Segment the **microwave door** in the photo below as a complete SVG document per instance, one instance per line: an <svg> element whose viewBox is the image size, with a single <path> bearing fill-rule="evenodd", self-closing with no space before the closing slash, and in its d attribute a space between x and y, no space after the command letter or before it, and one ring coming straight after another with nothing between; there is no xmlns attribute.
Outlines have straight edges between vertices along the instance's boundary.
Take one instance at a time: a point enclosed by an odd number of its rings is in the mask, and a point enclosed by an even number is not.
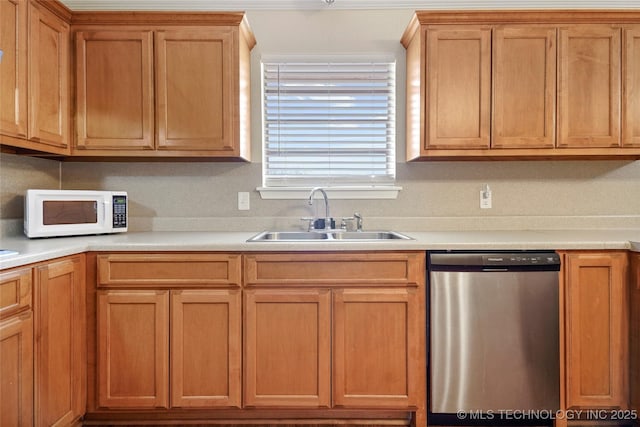
<svg viewBox="0 0 640 427"><path fill-rule="evenodd" d="M39 225L41 229L38 235L45 236L64 235L87 234L97 234L106 232L105 227L105 212L106 208L102 197L84 196L79 195L77 196L66 196L59 198L52 196L43 196L40 202L42 205L42 215Z"/></svg>
<svg viewBox="0 0 640 427"><path fill-rule="evenodd" d="M98 223L98 202L94 200L43 200L43 225L81 224L82 225Z"/></svg>

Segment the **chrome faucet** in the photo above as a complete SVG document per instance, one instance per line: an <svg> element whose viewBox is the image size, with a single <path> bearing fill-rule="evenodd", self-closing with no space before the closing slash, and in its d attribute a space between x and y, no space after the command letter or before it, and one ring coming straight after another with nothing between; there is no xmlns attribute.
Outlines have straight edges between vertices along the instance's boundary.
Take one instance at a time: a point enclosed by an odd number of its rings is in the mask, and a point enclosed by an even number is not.
<svg viewBox="0 0 640 427"><path fill-rule="evenodd" d="M324 229L332 229L333 220L330 216L330 209L328 197L326 192L323 188L319 187L314 187L310 192L308 200L308 205L313 205L313 200L315 193L319 191L322 195L324 199L325 206ZM315 218L314 221L315 224L315 221L320 218ZM314 223L314 228L316 228Z"/></svg>

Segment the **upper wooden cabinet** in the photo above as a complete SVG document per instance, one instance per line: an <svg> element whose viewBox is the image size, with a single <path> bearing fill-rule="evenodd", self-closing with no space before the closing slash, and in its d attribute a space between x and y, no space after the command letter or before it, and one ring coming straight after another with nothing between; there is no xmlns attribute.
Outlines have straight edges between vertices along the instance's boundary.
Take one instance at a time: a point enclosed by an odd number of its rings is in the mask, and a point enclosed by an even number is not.
<svg viewBox="0 0 640 427"><path fill-rule="evenodd" d="M255 43L243 13L213 14L180 14L176 17L158 13L130 16L124 14L115 16L92 13L74 15L76 51L76 83L77 139L72 151L75 156L144 157L189 157L249 159L249 121L250 51ZM120 25L114 30L114 20Z"/></svg>
<svg viewBox="0 0 640 427"><path fill-rule="evenodd" d="M70 141L69 74L69 28L70 12L58 3L37 0L25 1L7 0L0 4L2 20L0 47L4 52L0 67L2 71L0 103L0 131L2 144L26 149L58 154L69 154Z"/></svg>
<svg viewBox="0 0 640 427"><path fill-rule="evenodd" d="M556 81L556 29L552 27L526 27L500 26L494 29L493 48L493 99L492 148L553 148L555 139Z"/></svg>
<svg viewBox="0 0 640 427"><path fill-rule="evenodd" d="M620 70L621 52L620 48L621 30L613 26L585 25L578 25L559 29L559 85L558 100L559 105L558 118L558 147L616 147L620 145Z"/></svg>
<svg viewBox="0 0 640 427"><path fill-rule="evenodd" d="M623 147L640 147L640 26L633 26L623 30L623 74L624 78L623 85L623 95L622 143Z"/></svg>
<svg viewBox="0 0 640 427"><path fill-rule="evenodd" d="M640 110L635 87L640 85L640 39L638 25L640 13L604 11L562 11L420 12L415 14L401 40L407 51L407 160L547 158L640 158L640 128L637 124Z"/></svg>
<svg viewBox="0 0 640 427"><path fill-rule="evenodd" d="M427 114L428 138L426 142L426 148L488 148L490 143L491 32L489 27L435 27L427 27L427 63L425 72L427 77Z"/></svg>
<svg viewBox="0 0 640 427"><path fill-rule="evenodd" d="M153 129L153 35L151 31L117 31L99 30L76 33L76 121L77 132L74 153L83 150L121 150L125 153L131 150L154 150Z"/></svg>

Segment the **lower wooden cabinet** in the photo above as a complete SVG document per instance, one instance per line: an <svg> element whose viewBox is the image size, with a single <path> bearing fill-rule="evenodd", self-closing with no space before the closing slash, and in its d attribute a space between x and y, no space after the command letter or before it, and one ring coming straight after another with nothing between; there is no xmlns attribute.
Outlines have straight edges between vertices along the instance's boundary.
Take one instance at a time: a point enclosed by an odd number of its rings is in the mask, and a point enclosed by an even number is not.
<svg viewBox="0 0 640 427"><path fill-rule="evenodd" d="M98 320L97 327L98 400L100 408L126 409L240 407L241 327L240 323L241 303L240 291L235 289L193 290L98 290L97 301Z"/></svg>
<svg viewBox="0 0 640 427"><path fill-rule="evenodd" d="M630 408L640 413L640 253L633 253L630 257L630 265L631 279L629 284L630 300L630 363Z"/></svg>
<svg viewBox="0 0 640 427"><path fill-rule="evenodd" d="M35 426L58 426L71 425L85 413L86 383L85 308L85 255L78 255L35 266L34 272L35 354Z"/></svg>
<svg viewBox="0 0 640 427"><path fill-rule="evenodd" d="M563 254L564 272L563 276L565 307L565 354L564 375L567 409L594 408L626 408L628 396L628 316L627 271L628 263L626 251L609 251L605 252L567 252Z"/></svg>
<svg viewBox="0 0 640 427"><path fill-rule="evenodd" d="M32 306L32 268L22 268L0 273L0 426L33 426L33 317Z"/></svg>
<svg viewBox="0 0 640 427"><path fill-rule="evenodd" d="M98 375L99 405L103 407L116 408L168 408L168 322L169 306L168 291L101 291L98 295Z"/></svg>
<svg viewBox="0 0 640 427"><path fill-rule="evenodd" d="M331 294L329 289L262 289L245 291L245 361L244 402L247 407L266 407L270 406L287 407L327 408L331 406Z"/></svg>
<svg viewBox="0 0 640 427"><path fill-rule="evenodd" d="M420 379L420 371L425 364L425 360L421 358L421 335L425 332L414 320L420 318L420 293L423 289L387 288L379 289L365 288L363 289L342 289L333 291L333 405L339 407L418 407L418 391L421 386Z"/></svg>
<svg viewBox="0 0 640 427"><path fill-rule="evenodd" d="M244 405L259 407L360 408L416 410L422 426L426 397L424 391L426 362L425 279L425 253L366 253L285 254L270 253L245 255L245 294L244 317L245 340Z"/></svg>

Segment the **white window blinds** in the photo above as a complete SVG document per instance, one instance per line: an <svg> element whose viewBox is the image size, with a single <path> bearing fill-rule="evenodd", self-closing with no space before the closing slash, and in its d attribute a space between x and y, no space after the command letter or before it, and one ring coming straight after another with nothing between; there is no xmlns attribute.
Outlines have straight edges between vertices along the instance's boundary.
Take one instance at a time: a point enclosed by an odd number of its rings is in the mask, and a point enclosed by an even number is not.
<svg viewBox="0 0 640 427"><path fill-rule="evenodd" d="M390 185L395 181L395 62L263 62L263 119L264 133L263 186L268 187L283 187L329 185Z"/></svg>

